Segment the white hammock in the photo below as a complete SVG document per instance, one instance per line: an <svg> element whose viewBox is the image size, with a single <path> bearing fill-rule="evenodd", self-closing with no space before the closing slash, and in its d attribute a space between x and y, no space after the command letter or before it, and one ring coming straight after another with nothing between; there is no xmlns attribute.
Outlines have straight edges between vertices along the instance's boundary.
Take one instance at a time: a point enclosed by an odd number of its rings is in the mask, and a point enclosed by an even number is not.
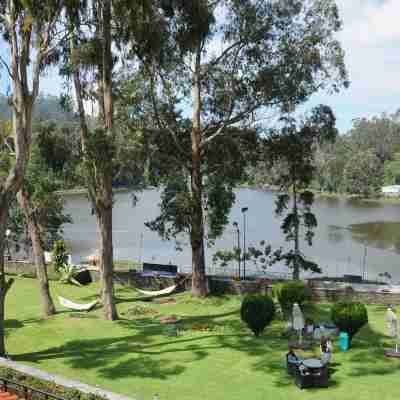
<svg viewBox="0 0 400 400"><path fill-rule="evenodd" d="M173 292L176 289L177 285L174 285L158 291L148 291L136 288L137 291L145 295L150 296L155 296L169 294Z"/></svg>
<svg viewBox="0 0 400 400"><path fill-rule="evenodd" d="M67 308L79 311L90 311L98 302L97 300L90 303L84 304L78 304L71 301L60 296L58 296L59 301L61 305Z"/></svg>

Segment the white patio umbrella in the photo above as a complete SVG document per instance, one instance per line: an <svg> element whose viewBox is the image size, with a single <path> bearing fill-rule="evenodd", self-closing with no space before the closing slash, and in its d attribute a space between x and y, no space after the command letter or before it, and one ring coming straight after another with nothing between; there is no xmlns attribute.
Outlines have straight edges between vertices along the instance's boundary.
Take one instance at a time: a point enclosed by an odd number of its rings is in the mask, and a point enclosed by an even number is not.
<svg viewBox="0 0 400 400"><path fill-rule="evenodd" d="M388 331L390 337L399 339L398 338L398 320L396 315L393 311L391 307L388 307L386 314L385 320L386 320ZM395 351L398 352L398 345L396 341L396 347Z"/></svg>
<svg viewBox="0 0 400 400"><path fill-rule="evenodd" d="M298 304L294 302L293 307L292 313L293 319L293 329L295 329L299 334L299 343L303 342L302 341L302 331L305 325L303 314Z"/></svg>

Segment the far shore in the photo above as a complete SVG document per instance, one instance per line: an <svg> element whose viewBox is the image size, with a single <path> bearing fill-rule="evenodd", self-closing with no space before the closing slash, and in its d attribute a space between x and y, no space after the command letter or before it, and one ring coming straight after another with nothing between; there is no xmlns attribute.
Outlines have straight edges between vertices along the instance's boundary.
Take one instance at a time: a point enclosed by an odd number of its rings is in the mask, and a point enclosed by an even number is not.
<svg viewBox="0 0 400 400"><path fill-rule="evenodd" d="M72 189L62 190L56 191L57 194L62 195L84 195L88 194L88 192L86 188L75 188L77 189ZM123 187L119 188L115 188L113 189L113 193L126 193L131 191L131 189L126 187Z"/></svg>
<svg viewBox="0 0 400 400"><path fill-rule="evenodd" d="M342 193L330 192L323 192L315 190L311 190L314 194L317 199L341 199L372 203L377 203L385 205L400 205L400 196L389 196L385 197L383 196L365 197L358 195L351 195ZM243 184L238 187L238 189L249 189L263 191L276 192L280 190L277 186L267 185L263 186L259 185L249 185ZM77 188L75 189L61 190L56 192L57 194L69 196L70 195L85 195L88 193L86 188ZM127 193L131 191L131 189L126 187L119 188L114 188L113 191L115 193ZM149 190L153 190L157 188L152 186L145 189Z"/></svg>
<svg viewBox="0 0 400 400"><path fill-rule="evenodd" d="M400 205L400 196L380 196L364 197L360 195L352 195L343 193L331 192L325 192L311 189L309 190L314 193L316 199L343 199L351 201L357 201L371 203L377 203L389 205ZM263 185L265 186L257 185L254 186L248 185L240 187L270 192L279 192L279 187L271 185Z"/></svg>

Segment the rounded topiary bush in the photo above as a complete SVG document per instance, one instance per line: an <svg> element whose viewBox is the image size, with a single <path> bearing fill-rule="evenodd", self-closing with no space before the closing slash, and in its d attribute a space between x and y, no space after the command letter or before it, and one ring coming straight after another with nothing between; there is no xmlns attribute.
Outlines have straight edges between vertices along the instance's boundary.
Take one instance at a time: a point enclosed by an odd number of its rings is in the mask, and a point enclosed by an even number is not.
<svg viewBox="0 0 400 400"><path fill-rule="evenodd" d="M275 314L275 308L273 300L269 296L263 295L248 295L242 300L241 311L241 318L253 332L255 336L259 336L263 331L265 327L269 325L273 319Z"/></svg>
<svg viewBox="0 0 400 400"><path fill-rule="evenodd" d="M343 301L334 304L331 309L331 319L340 330L347 333L349 337L349 344L350 346L353 337L364 325L368 323L368 315L367 310L364 304L357 302Z"/></svg>
<svg viewBox="0 0 400 400"><path fill-rule="evenodd" d="M274 286L273 293L280 305L283 313L286 317L287 316L291 315L294 302L298 304L302 310L306 309L311 303L312 299L312 290L308 287L301 281L290 281L285 283L279 284Z"/></svg>

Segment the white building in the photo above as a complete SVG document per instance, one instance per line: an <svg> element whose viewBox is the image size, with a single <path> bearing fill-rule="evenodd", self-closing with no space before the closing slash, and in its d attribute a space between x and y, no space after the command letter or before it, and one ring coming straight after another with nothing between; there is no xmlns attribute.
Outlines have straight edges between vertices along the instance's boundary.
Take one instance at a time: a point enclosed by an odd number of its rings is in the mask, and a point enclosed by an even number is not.
<svg viewBox="0 0 400 400"><path fill-rule="evenodd" d="M385 186L381 188L381 191L383 195L388 196L400 196L400 185L394 185L390 186Z"/></svg>

